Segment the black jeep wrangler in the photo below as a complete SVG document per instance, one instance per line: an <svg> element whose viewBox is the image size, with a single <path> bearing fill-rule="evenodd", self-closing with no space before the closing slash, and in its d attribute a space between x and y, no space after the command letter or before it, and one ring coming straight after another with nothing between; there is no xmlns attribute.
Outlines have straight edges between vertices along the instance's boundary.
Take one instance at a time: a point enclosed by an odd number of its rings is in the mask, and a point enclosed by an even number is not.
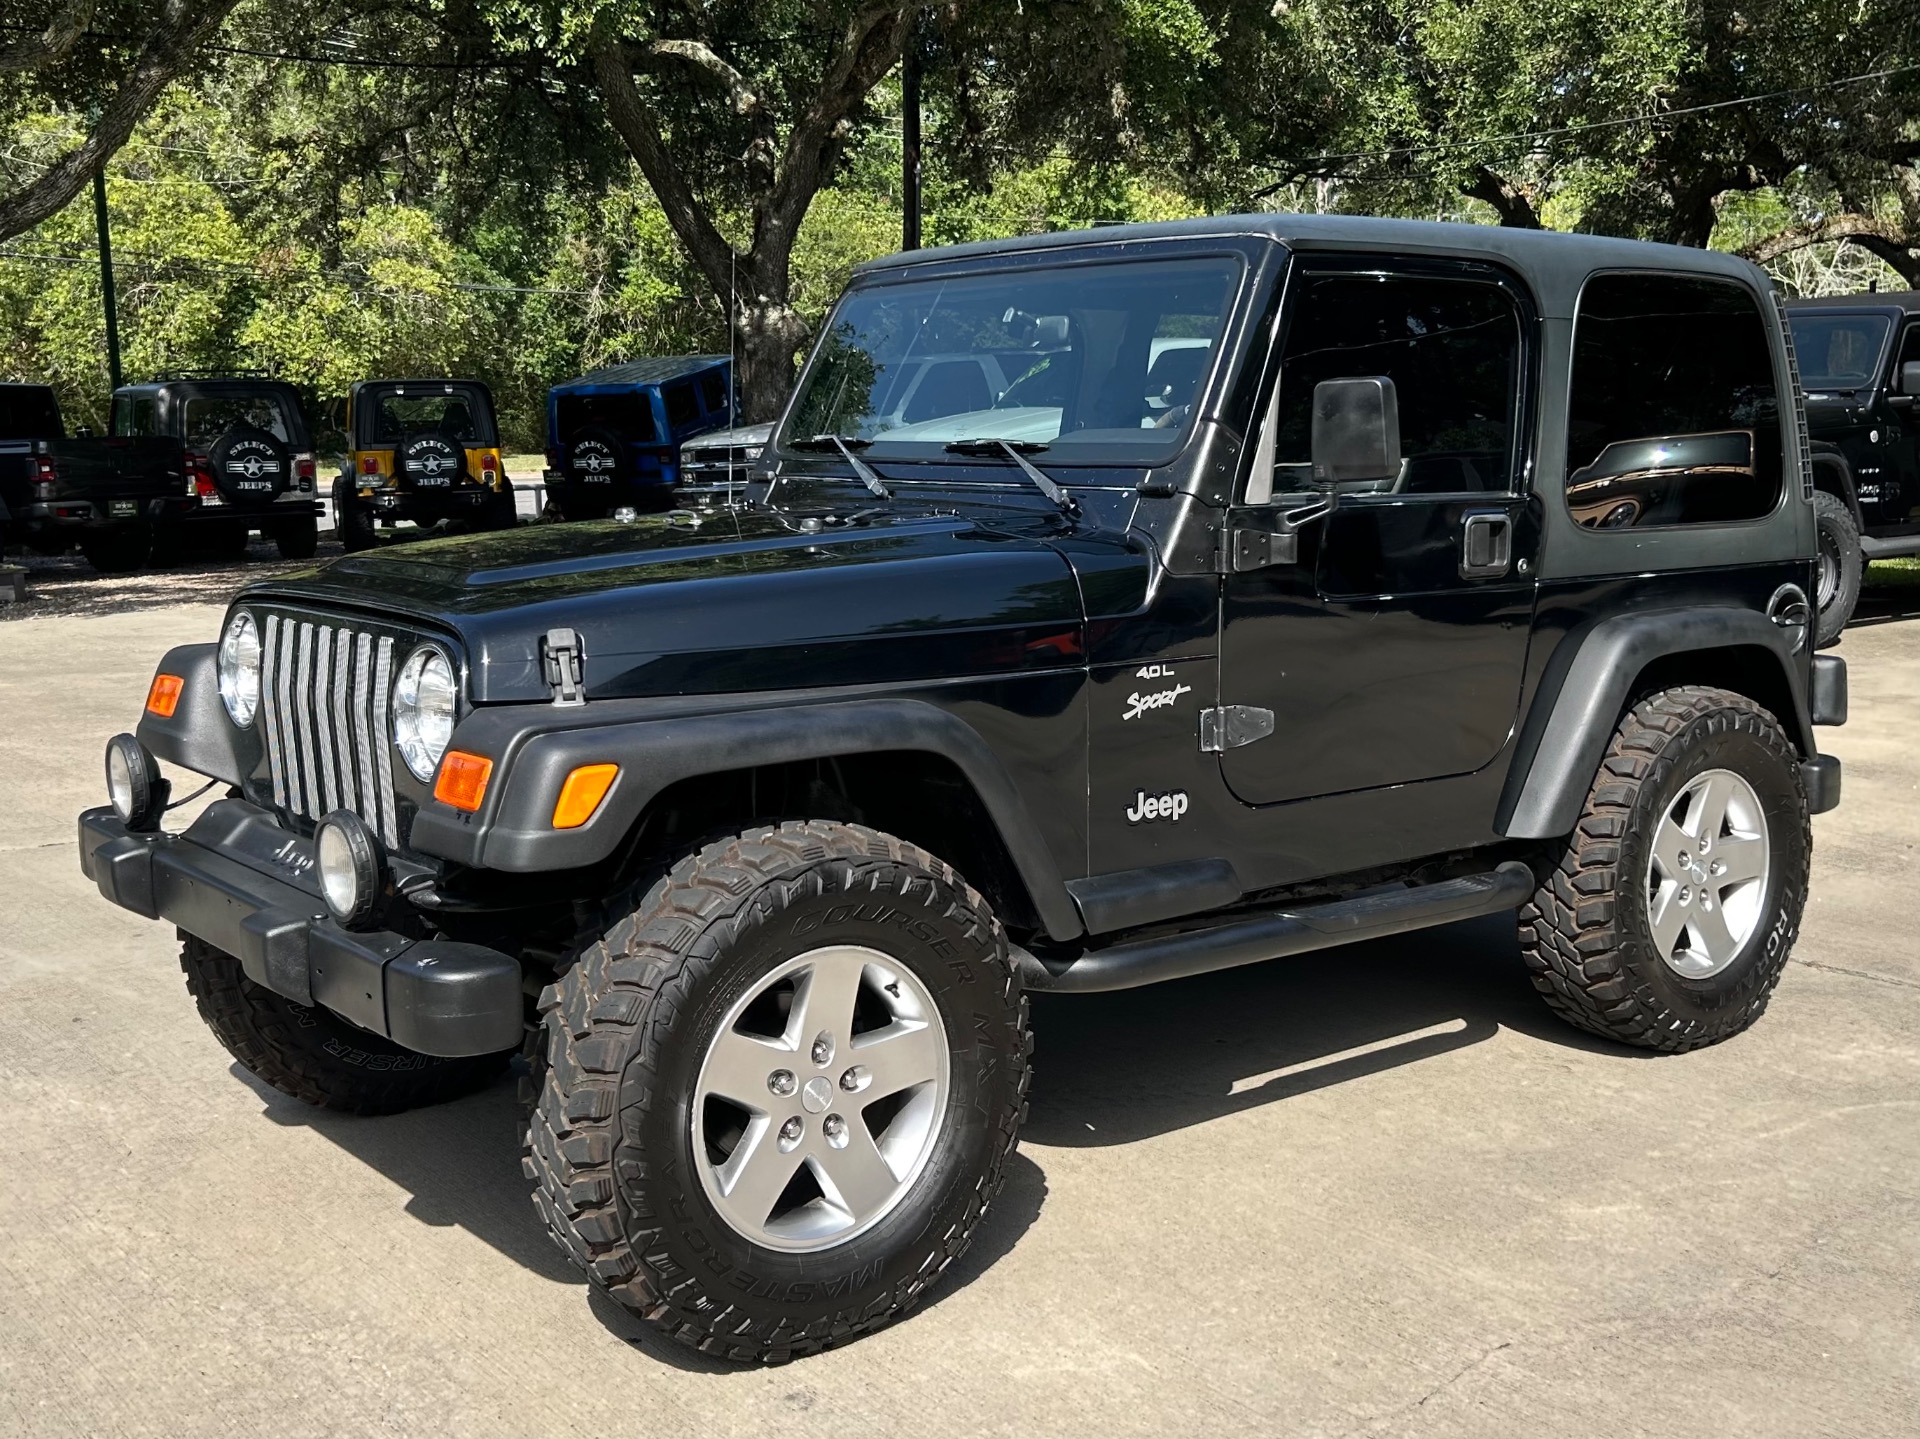
<svg viewBox="0 0 1920 1439"><path fill-rule="evenodd" d="M1789 301L1788 317L1800 365L1811 438L1820 549L1817 594L1820 645L1836 642L1859 601L1864 561L1920 555L1920 353L1920 292L1901 292Z"/></svg>
<svg viewBox="0 0 1920 1439"><path fill-rule="evenodd" d="M1027 991L1109 991L1499 912L1516 912L1522 958L1547 1005L1577 1027L1671 1053L1726 1040L1756 1020L1782 973L1807 897L1812 815L1838 803L1841 773L1813 729L1845 718L1844 664L1813 654L1814 497L1787 339L1765 275L1734 257L1584 237L1419 223L1263 216L1059 235L896 257L863 268L833 312L743 507L431 542L256 585L235 601L220 640L165 655L138 728L108 746L110 804L80 817L81 862L109 900L181 928L187 985L223 1044L265 1081L313 1103L375 1114L481 1086L523 1050L532 1085L525 1165L552 1236L593 1280L665 1333L738 1361L792 1358L865 1332L907 1311L965 1248L1001 1183L1030 1082ZM169 793L156 759L227 786L182 834L160 828ZM960 364L913 417L879 398L922 349Z"/></svg>

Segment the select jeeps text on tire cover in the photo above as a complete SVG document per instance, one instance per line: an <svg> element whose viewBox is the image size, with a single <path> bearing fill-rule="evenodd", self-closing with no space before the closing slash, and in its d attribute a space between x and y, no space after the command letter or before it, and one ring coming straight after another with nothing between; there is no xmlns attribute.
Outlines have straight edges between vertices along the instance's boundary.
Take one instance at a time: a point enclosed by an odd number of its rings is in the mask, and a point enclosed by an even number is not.
<svg viewBox="0 0 1920 1439"><path fill-rule="evenodd" d="M112 573L139 568L156 554L192 550L238 557L255 530L274 541L283 558L304 559L316 553L318 510L313 443L299 393L293 386L264 377L163 376L151 382L122 386L113 393L109 436L43 439L34 449L30 502L14 526L26 543L42 553L57 554L77 545L96 569Z"/></svg>
<svg viewBox="0 0 1920 1439"><path fill-rule="evenodd" d="M411 523L419 533L444 524L467 531L510 529L518 522L514 490L503 463L490 387L476 380L433 378L356 381L348 392L346 426L351 449L331 492L337 535L348 552L372 548L381 524Z"/></svg>
<svg viewBox="0 0 1920 1439"><path fill-rule="evenodd" d="M1547 1005L1595 1035L1670 1053L1726 1040L1755 1021L1781 975L1807 899L1811 815L1838 802L1840 774L1812 727L1845 718L1845 667L1812 653L1813 496L1784 330L1763 273L1729 256L1568 235L1334 218L1254 217L1060 235L897 257L862 268L831 315L743 508L432 542L254 586L234 603L221 638L166 654L136 734L116 736L106 757L113 804L80 817L81 860L108 899L183 930L186 978L204 1017L242 1064L291 1095L368 1114L432 1101L488 1081L523 1046L533 1082L525 1167L554 1240L614 1298L677 1339L738 1361L790 1358L857 1336L909 1310L967 1245L1002 1182L1029 1088L1028 990L1108 991L1496 912L1517 912L1522 957ZM163 833L159 759L230 787L181 834ZM904 411L889 390L906 374L937 398Z"/></svg>
<svg viewBox="0 0 1920 1439"><path fill-rule="evenodd" d="M1789 301L1787 311L1804 387L1816 489L1819 568L1816 596L1819 645L1836 642L1859 600L1864 562L1920 554L1920 292L1897 292Z"/></svg>

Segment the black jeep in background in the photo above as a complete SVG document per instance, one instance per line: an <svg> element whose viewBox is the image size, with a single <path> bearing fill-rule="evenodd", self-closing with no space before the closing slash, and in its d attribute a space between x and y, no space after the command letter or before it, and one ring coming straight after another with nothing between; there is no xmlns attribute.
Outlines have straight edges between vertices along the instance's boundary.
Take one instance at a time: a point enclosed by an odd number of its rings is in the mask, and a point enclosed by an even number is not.
<svg viewBox="0 0 1920 1439"><path fill-rule="evenodd" d="M1836 641L1858 602L1865 561L1920 555L1920 292L1897 292L1788 301L1787 309L1804 388L1817 493L1815 502L1821 541L1818 592L1820 644Z"/></svg>
<svg viewBox="0 0 1920 1439"><path fill-rule="evenodd" d="M109 901L180 929L188 988L221 1043L265 1082L314 1103L371 1114L430 1103L491 1082L518 1051L531 1067L525 1167L552 1238L595 1283L672 1338L733 1360L781 1360L843 1342L904 1314L963 1252L1005 1178L1030 1083L1027 993L1121 989L1484 915L1515 914L1520 962L1553 1013L1606 1041L1674 1054L1731 1039L1761 1016L1784 969L1808 895L1813 815L1839 803L1840 770L1814 729L1846 718L1845 663L1814 652L1815 494L1785 330L1765 273L1727 254L1493 227L1264 215L1062 234L897 256L861 268L831 315L739 506L426 542L259 582L233 601L220 638L165 655L137 730L108 744L109 805L79 817L80 862ZM165 833L159 758L227 787L183 833Z"/></svg>
<svg viewBox="0 0 1920 1439"><path fill-rule="evenodd" d="M160 552L193 551L238 556L255 530L274 540L284 558L310 558L318 540L313 446L300 398L293 386L260 378L163 378L120 388L112 395L111 432L105 437L51 435L34 437L23 457L4 462L15 474L5 494L15 538L42 554L59 554L77 545L97 570L115 572L139 568Z"/></svg>

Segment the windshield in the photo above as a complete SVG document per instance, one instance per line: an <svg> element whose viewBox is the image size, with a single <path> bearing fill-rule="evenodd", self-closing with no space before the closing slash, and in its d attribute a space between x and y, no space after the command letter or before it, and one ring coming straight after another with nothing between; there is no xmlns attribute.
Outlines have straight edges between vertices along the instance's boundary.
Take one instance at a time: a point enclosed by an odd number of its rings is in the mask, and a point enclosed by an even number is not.
<svg viewBox="0 0 1920 1439"><path fill-rule="evenodd" d="M1891 329L1891 319L1881 314L1827 314L1803 312L1789 316L1804 391L1847 390L1872 387L1878 373L1880 356Z"/></svg>
<svg viewBox="0 0 1920 1439"><path fill-rule="evenodd" d="M1242 268L1235 258L1207 257L1101 263L1016 270L975 277L871 285L849 292L836 310L782 434L784 444L828 433L872 441L881 453L931 457L953 442L995 438L1048 445L1057 462L1153 463L1172 458L1189 431Z"/></svg>
<svg viewBox="0 0 1920 1439"><path fill-rule="evenodd" d="M368 421L361 426L371 444L391 444L418 434L435 434L450 440L479 444L490 443L486 401L476 388L442 384L429 389L408 387L379 391L362 401L368 411Z"/></svg>

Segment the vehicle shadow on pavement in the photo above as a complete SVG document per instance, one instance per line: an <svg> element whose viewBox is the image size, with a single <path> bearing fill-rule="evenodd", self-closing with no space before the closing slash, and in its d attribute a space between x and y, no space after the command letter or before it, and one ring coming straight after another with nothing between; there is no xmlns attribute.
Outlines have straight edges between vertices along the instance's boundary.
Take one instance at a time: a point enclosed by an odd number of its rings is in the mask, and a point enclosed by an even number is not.
<svg viewBox="0 0 1920 1439"><path fill-rule="evenodd" d="M365 1118L319 1110L270 1089L236 1063L230 1070L263 1100L265 1117L279 1125L312 1130L410 1193L405 1212L428 1226L456 1225L541 1278L586 1289L586 1278L572 1267L549 1238L532 1205L530 1184L519 1167L524 1116L514 1075L467 1099L391 1117ZM968 1250L919 1306L928 1310L964 1288L1009 1253L1036 1220L1046 1199L1045 1175L1033 1161L1016 1152L1009 1164L1006 1183ZM721 1375L755 1372L706 1357L658 1334L598 1290L587 1290L591 1312L611 1334L654 1358L693 1372Z"/></svg>
<svg viewBox="0 0 1920 1439"><path fill-rule="evenodd" d="M1911 571L1895 571L1882 578L1869 568L1861 594L1848 628L1859 628L1920 618L1920 582L1909 582Z"/></svg>
<svg viewBox="0 0 1920 1439"><path fill-rule="evenodd" d="M1646 1053L1590 1037L1558 1020L1534 992L1519 958L1512 916L1494 917L1135 990L1087 996L1035 996L1035 1078L1025 1139L1042 1146L1087 1147L1129 1143L1441 1055L1493 1038L1503 1028L1556 1044L1625 1057Z"/></svg>

